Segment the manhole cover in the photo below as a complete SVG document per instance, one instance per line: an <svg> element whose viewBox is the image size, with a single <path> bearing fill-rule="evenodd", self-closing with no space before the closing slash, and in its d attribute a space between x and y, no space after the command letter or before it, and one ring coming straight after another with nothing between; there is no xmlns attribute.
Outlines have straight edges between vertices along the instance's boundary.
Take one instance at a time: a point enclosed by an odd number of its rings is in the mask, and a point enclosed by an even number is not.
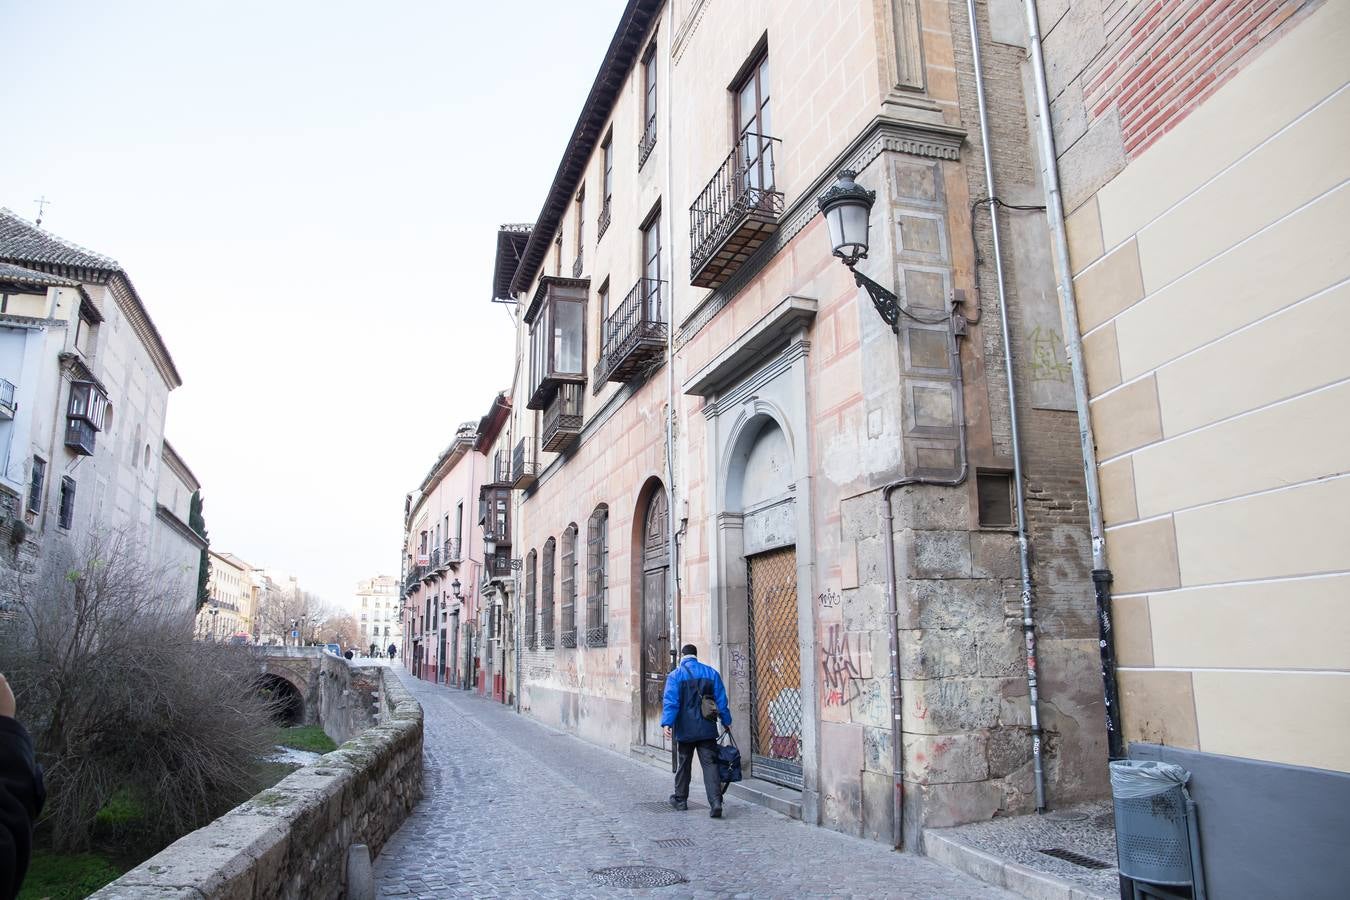
<svg viewBox="0 0 1350 900"><path fill-rule="evenodd" d="M635 804L637 808L650 812L666 813L677 812L667 801L648 801ZM688 805L690 810L705 809L708 807L696 803L690 802Z"/></svg>
<svg viewBox="0 0 1350 900"><path fill-rule="evenodd" d="M1087 818L1087 814L1082 812L1066 811L1057 811L1045 814L1042 818L1048 821L1064 823L1071 823L1085 821Z"/></svg>
<svg viewBox="0 0 1350 900"><path fill-rule="evenodd" d="M1085 868L1101 870L1114 868L1112 864L1069 850L1057 848L1053 849L1043 849L1038 852Z"/></svg>
<svg viewBox="0 0 1350 900"><path fill-rule="evenodd" d="M632 888L647 888L668 886L686 883L686 879L678 872L670 869L652 866L613 866L591 871L591 875L599 884L609 887Z"/></svg>
<svg viewBox="0 0 1350 900"><path fill-rule="evenodd" d="M654 843L663 848L684 847L691 847L695 845L693 839L682 837L672 837L674 838L654 839Z"/></svg>

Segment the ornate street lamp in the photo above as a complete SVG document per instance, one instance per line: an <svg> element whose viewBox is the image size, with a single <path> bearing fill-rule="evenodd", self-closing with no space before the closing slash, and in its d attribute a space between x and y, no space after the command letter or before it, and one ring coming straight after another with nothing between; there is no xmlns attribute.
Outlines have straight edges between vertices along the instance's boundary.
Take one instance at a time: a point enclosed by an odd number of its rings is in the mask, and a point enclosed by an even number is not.
<svg viewBox="0 0 1350 900"><path fill-rule="evenodd" d="M457 601L461 601L464 599L462 593L462 585L458 578L455 578L451 584L452 595Z"/></svg>
<svg viewBox="0 0 1350 900"><path fill-rule="evenodd" d="M875 191L868 190L855 183L856 171L844 170L839 173L835 184L818 197L818 204L827 222L833 255L840 258L853 274L857 285L867 290L879 314L891 327L893 332L898 333L898 318L903 310L897 295L856 270L858 260L867 258L869 249L870 212L875 200Z"/></svg>

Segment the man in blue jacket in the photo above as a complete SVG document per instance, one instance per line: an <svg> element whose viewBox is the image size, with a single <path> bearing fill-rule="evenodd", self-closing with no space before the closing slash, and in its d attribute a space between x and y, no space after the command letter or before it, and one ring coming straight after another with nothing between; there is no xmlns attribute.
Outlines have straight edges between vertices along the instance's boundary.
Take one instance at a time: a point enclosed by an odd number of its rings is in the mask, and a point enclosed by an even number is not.
<svg viewBox="0 0 1350 900"><path fill-rule="evenodd" d="M723 812L717 759L718 719L728 729L732 722L723 680L715 669L698 661L696 647L690 643L682 647L680 664L667 677L663 700L663 713L661 721L666 737L676 742L678 766L675 778L675 792L668 801L676 810L686 810L692 770L692 757L697 751L712 818L721 818ZM716 713L710 717L704 715L704 697L715 701Z"/></svg>

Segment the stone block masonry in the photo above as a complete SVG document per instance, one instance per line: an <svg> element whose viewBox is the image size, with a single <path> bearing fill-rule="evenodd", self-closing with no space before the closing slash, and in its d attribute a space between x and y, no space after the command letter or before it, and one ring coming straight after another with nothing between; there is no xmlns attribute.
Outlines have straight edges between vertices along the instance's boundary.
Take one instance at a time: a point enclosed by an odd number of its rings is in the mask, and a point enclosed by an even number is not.
<svg viewBox="0 0 1350 900"><path fill-rule="evenodd" d="M423 710L390 668L352 669L358 676L377 678L379 702L375 723L312 765L302 768L209 825L192 832L92 896L97 900L125 900L148 897L235 900L265 900L299 898L330 900L344 896L347 849L352 844L366 843L375 856L409 815L422 794ZM364 693L358 685L347 696Z"/></svg>

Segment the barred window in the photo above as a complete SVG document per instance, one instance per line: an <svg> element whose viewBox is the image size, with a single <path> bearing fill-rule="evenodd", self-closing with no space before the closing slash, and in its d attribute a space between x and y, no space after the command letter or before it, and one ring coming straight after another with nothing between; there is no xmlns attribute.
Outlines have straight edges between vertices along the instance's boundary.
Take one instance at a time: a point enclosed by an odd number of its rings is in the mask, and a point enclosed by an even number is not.
<svg viewBox="0 0 1350 900"><path fill-rule="evenodd" d="M543 649L552 649L555 645L554 614L554 576L556 545L555 539L551 537L545 542L541 567L541 579L540 592L542 612L542 620L541 624Z"/></svg>
<svg viewBox="0 0 1350 900"><path fill-rule="evenodd" d="M41 512L45 483L46 461L39 457L34 456L32 461L31 474L27 502L27 510L35 514Z"/></svg>
<svg viewBox="0 0 1350 900"><path fill-rule="evenodd" d="M535 647L537 634L536 607L536 578L537 550L531 549L526 556L524 580L524 641L526 648L531 649Z"/></svg>
<svg viewBox="0 0 1350 900"><path fill-rule="evenodd" d="M576 603L577 545L578 528L574 522L565 529L562 539L561 602L562 623L561 628L561 647L576 647Z"/></svg>
<svg viewBox="0 0 1350 900"><path fill-rule="evenodd" d="M592 647L601 647L607 645L608 603L608 512L606 504L600 504L589 519L588 534L587 570L588 576L586 634L586 645Z"/></svg>

